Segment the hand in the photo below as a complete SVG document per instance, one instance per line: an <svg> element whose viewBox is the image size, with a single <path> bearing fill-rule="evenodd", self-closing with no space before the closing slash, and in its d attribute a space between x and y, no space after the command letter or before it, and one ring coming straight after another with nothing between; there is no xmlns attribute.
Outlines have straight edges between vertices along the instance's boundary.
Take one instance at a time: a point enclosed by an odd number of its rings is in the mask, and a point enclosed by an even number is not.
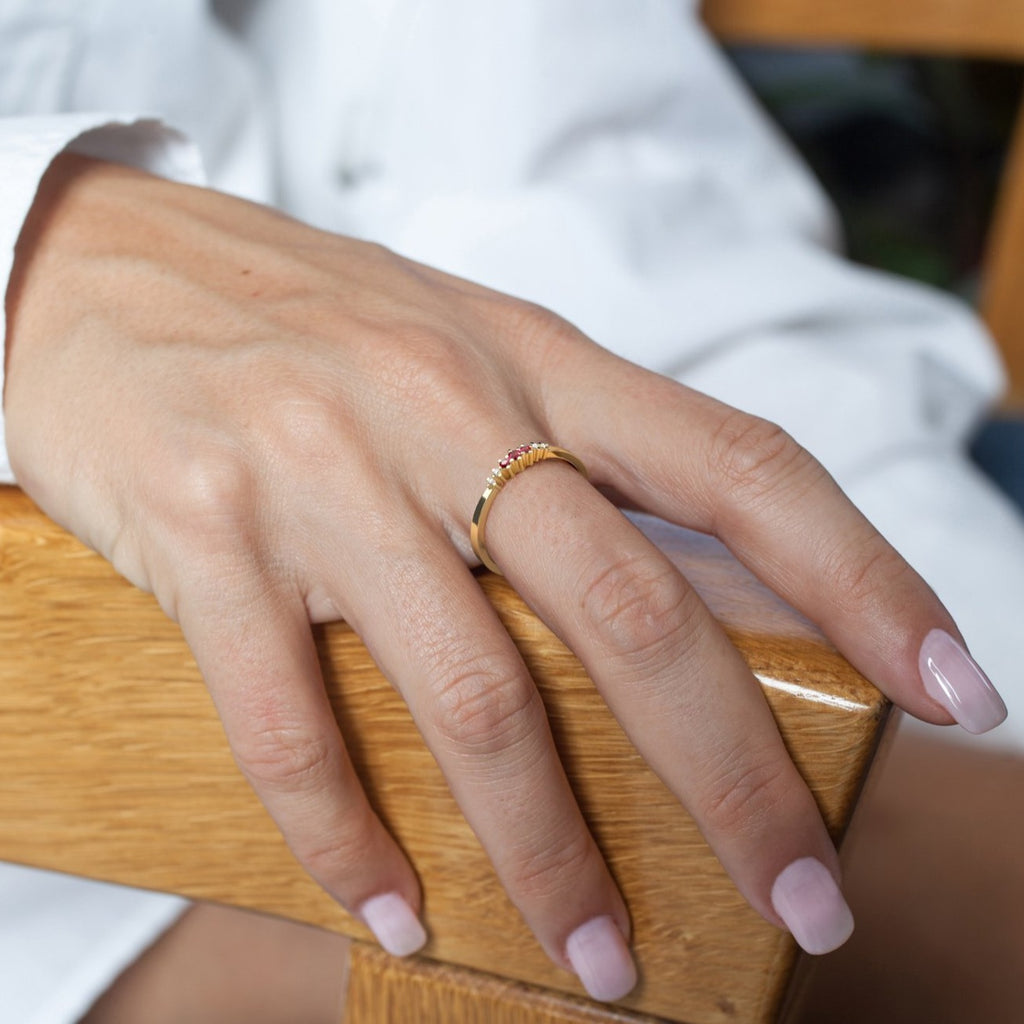
<svg viewBox="0 0 1024 1024"><path fill-rule="evenodd" d="M525 599L577 654L637 748L691 812L749 903L815 953L839 945L853 924L838 887L837 857L811 796L787 755L756 681L686 581L601 492L683 525L717 535L773 589L816 622L858 668L908 711L928 721L988 729L1004 714L999 698L962 649L954 624L935 596L850 504L821 467L779 429L621 361L548 312L414 263L374 245L321 233L256 205L66 155L51 167L20 241L8 301L7 441L20 482L45 510L99 551L179 622L207 681L239 764L306 869L396 953L422 944L419 885L406 858L367 804L325 697L309 623L343 618L352 624L406 702L510 895L552 959L577 973L596 998L619 998L634 984L627 911L568 788L535 687L474 579L468 524L490 468L511 445L543 439L575 451L590 469L594 486L564 463L549 461L516 478L494 503L486 537L490 553Z"/></svg>

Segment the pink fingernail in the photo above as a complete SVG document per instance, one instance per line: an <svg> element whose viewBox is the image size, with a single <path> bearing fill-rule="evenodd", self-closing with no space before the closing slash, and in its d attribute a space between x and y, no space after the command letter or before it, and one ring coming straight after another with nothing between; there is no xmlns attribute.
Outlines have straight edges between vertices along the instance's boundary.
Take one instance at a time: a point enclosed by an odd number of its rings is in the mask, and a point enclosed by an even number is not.
<svg viewBox="0 0 1024 1024"><path fill-rule="evenodd" d="M407 956L422 948L427 940L427 932L405 899L397 893L387 893L370 898L361 907L359 913L382 947L388 952L396 956Z"/></svg>
<svg viewBox="0 0 1024 1024"><path fill-rule="evenodd" d="M943 630L933 629L924 640L919 657L919 669L926 692L946 708L966 731L976 734L991 730L1006 718L1007 712L1004 702L984 672L956 639Z"/></svg>
<svg viewBox="0 0 1024 1024"><path fill-rule="evenodd" d="M637 973L635 965L623 935L610 917L604 916L592 919L579 927L569 936L566 945L566 953L573 968L589 995L596 1000L609 1001L620 999L629 993L637 984Z"/></svg>
<svg viewBox="0 0 1024 1024"><path fill-rule="evenodd" d="M774 908L802 948L810 954L824 954L841 946L850 936L854 927L853 916L833 876L821 862L810 856L793 862L780 872L773 885L771 899Z"/></svg>

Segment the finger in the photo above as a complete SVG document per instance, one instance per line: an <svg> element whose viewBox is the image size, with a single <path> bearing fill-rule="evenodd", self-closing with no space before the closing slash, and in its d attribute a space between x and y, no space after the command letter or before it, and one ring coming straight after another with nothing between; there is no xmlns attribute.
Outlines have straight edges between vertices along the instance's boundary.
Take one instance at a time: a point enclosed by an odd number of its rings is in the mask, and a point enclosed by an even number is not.
<svg viewBox="0 0 1024 1024"><path fill-rule="evenodd" d="M607 364L580 384L597 388L572 406L573 426L581 438L581 454L591 462L595 482L616 488L641 507L671 521L719 536L768 586L819 625L844 655L898 704L920 718L942 725L955 720L970 732L984 732L1003 721L1007 710L993 686L970 656L951 616L930 588L854 506L818 462L775 425L737 411L668 380L616 361L616 402L603 401ZM601 355L598 364L615 357Z"/></svg>
<svg viewBox="0 0 1024 1024"><path fill-rule="evenodd" d="M853 921L838 888L838 860L814 800L789 757L757 682L709 612L669 560L578 474L563 464L546 462L511 480L491 509L489 551L527 601L579 656L607 702L644 758L687 807L744 896L769 920L788 927L809 952L824 952L846 941ZM537 559L538 549L551 555Z"/></svg>
<svg viewBox="0 0 1024 1024"><path fill-rule="evenodd" d="M370 806L345 749L325 692L317 656L301 597L273 584L253 563L218 570L206 563L200 576L181 589L188 597L178 604L181 625L214 700L236 760L300 863L328 892L369 927L385 950L403 956L420 948L428 938L419 920L420 892L412 867Z"/></svg>
<svg viewBox="0 0 1024 1024"><path fill-rule="evenodd" d="M467 567L448 543L424 530L412 537L407 528L386 551L363 547L358 575L364 582L355 624L379 665L400 690L466 818L493 863L502 884L549 956L562 967L574 971L595 999L618 999L634 987L637 975L627 945L630 929L625 904L581 815L554 746L543 703L515 647Z"/></svg>

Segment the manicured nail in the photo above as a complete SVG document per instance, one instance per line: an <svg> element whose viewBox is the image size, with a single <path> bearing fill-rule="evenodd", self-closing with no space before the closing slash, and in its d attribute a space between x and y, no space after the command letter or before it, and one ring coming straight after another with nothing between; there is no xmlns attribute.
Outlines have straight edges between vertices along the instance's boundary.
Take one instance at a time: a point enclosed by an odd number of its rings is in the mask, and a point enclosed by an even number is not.
<svg viewBox="0 0 1024 1024"><path fill-rule="evenodd" d="M596 1000L611 1001L622 998L634 988L637 982L637 971L624 937L610 917L605 916L595 918L578 927L567 939L566 950L569 961L589 995Z"/></svg>
<svg viewBox="0 0 1024 1024"><path fill-rule="evenodd" d="M824 954L841 946L850 936L854 927L853 916L833 876L821 862L810 856L793 862L780 872L773 885L771 899L774 908L801 947L810 954Z"/></svg>
<svg viewBox="0 0 1024 1024"><path fill-rule="evenodd" d="M924 640L919 657L919 669L926 692L946 708L966 731L977 734L991 730L1006 718L1007 711L1004 702L984 672L956 639L943 630L933 629Z"/></svg>
<svg viewBox="0 0 1024 1024"><path fill-rule="evenodd" d="M386 951L396 956L406 956L415 952L424 946L427 940L427 932L407 902L398 893L387 893L370 898L360 907L360 916Z"/></svg>

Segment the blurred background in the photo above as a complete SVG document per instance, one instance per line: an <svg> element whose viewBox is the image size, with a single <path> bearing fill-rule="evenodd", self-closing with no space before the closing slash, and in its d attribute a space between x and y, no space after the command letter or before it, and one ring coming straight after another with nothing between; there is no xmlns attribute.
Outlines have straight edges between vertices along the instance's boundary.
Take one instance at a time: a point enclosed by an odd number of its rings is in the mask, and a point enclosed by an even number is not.
<svg viewBox="0 0 1024 1024"><path fill-rule="evenodd" d="M1024 69L1012 63L941 58L918 59L838 50L736 48L729 51L738 70L814 169L838 207L846 229L849 253L855 260L909 276L971 298L976 295L978 267L1004 159L1020 101Z"/></svg>
<svg viewBox="0 0 1024 1024"><path fill-rule="evenodd" d="M942 57L916 58L849 50L736 47L728 49L735 66L820 179L837 208L844 227L848 255L856 261L925 282L976 303L979 292L979 273L996 197L1024 87L1024 66L1008 62ZM1024 419L997 415L980 427L971 447L975 460L1024 510Z"/></svg>

